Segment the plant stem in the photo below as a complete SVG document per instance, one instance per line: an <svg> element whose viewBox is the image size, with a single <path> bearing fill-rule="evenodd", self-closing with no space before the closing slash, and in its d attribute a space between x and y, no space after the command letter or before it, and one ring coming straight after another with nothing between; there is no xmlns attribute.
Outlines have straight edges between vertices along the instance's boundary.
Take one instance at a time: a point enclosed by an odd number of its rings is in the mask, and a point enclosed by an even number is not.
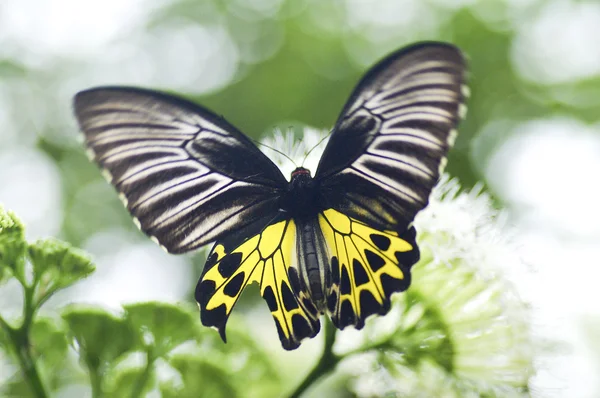
<svg viewBox="0 0 600 398"><path fill-rule="evenodd" d="M148 381L152 372L152 366L154 362L155 358L152 351L152 347L148 347L146 353L146 365L143 372L138 379L132 391L131 397L136 398L141 396Z"/></svg>
<svg viewBox="0 0 600 398"><path fill-rule="evenodd" d="M29 334L35 310L32 300L33 292L33 288L24 284L24 290L25 298L23 308L23 322L19 328L15 328L10 325L0 316L0 327L4 332L10 341L9 345L17 359L22 373L27 385L30 389L33 396L40 398L46 398L48 396L41 378L31 351L31 347L29 339Z"/></svg>
<svg viewBox="0 0 600 398"><path fill-rule="evenodd" d="M87 360L87 364L89 375L90 380L92 397L95 398L99 398L103 396L102 385L102 379L100 374L100 370L88 361Z"/></svg>
<svg viewBox="0 0 600 398"><path fill-rule="evenodd" d="M343 357L334 354L332 349L335 339L337 329L333 325L329 319L325 319L324 324L324 329L325 341L321 357L317 363L304 379L289 396L291 398L298 398L317 381L324 376L331 372Z"/></svg>
<svg viewBox="0 0 600 398"><path fill-rule="evenodd" d="M1 321L2 327L11 341L12 345L12 349L18 360L24 378L33 395L38 398L46 398L48 395L43 384L30 350L29 338L28 334L29 330L23 327L24 325L18 329L11 328L4 320Z"/></svg>

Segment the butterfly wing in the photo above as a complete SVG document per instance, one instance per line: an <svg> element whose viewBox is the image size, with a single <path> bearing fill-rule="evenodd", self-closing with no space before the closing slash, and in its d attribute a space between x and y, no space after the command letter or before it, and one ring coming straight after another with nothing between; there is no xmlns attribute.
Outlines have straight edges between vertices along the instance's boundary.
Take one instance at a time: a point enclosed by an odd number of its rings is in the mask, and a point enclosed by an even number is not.
<svg viewBox="0 0 600 398"><path fill-rule="evenodd" d="M261 295L267 303L275 322L282 345L286 350L292 350L298 347L304 338L313 337L319 332L320 324L316 310L312 307L307 307L293 292L288 275L289 268L296 266L297 261L296 250L296 227L293 220L277 217L265 223L266 218L236 232L217 242L210 253L201 278L196 289L196 299L201 309L201 320L204 325L217 328L223 340L226 341L225 330L226 322L235 304L246 286L254 282L259 283Z"/></svg>
<svg viewBox="0 0 600 398"><path fill-rule="evenodd" d="M288 184L279 170L248 138L227 122L206 109L176 97L148 90L122 87L101 87L77 93L74 102L75 113L91 156L102 169L106 177L116 188L138 226L171 253L187 252L254 222L264 215L277 212L277 196Z"/></svg>
<svg viewBox="0 0 600 398"><path fill-rule="evenodd" d="M467 91L464 85L466 66L461 51L449 44L427 42L410 46L390 55L374 66L358 84L339 117L319 164L315 177L329 201L328 206L384 230L402 231L412 222L417 212L427 205L430 192L437 181L446 161L446 155L456 136L456 126L465 108L463 104Z"/></svg>
<svg viewBox="0 0 600 398"><path fill-rule="evenodd" d="M319 215L319 221L331 258L331 284L328 288L327 307L334 325L341 329L352 324L358 329L363 327L366 318L373 314L386 314L390 308L390 298L393 293L406 290L410 284L410 267L419 260L419 250L415 241L416 233L414 227L400 234L393 231L380 231L333 209L328 209Z"/></svg>

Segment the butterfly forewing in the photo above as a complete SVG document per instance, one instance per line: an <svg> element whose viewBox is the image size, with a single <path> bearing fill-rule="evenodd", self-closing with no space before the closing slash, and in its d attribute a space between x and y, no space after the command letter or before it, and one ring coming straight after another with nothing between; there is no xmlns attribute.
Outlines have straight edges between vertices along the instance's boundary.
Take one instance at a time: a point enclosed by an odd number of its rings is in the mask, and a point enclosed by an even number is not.
<svg viewBox="0 0 600 398"><path fill-rule="evenodd" d="M350 325L359 329L363 327L366 318L373 314L386 314L390 307L390 298L393 293L406 290L410 284L410 267L419 260L419 250L415 241L415 229L411 228L401 234L391 231L378 230L333 209L329 209L319 215L319 220L331 257L331 284L328 289L327 306L334 325L341 329Z"/></svg>
<svg viewBox="0 0 600 398"><path fill-rule="evenodd" d="M192 103L168 95L142 89L105 87L80 92L74 100L75 112L91 156L102 168L105 175L119 192L122 199L142 230L154 238L170 252L179 253L195 249L228 233L251 223L264 214L275 211L278 192L286 188L287 182L277 167L246 137L223 119Z"/></svg>
<svg viewBox="0 0 600 398"><path fill-rule="evenodd" d="M339 118L318 167L315 177L330 197L331 206L355 218L369 222L381 228L400 230L407 227L417 213L427 205L429 195L445 164L447 153L455 138L457 122L464 111L466 65L460 51L452 45L438 43L422 43L401 50L387 57L371 69L356 87Z"/></svg>
<svg viewBox="0 0 600 398"><path fill-rule="evenodd" d="M307 307L294 292L289 276L289 269L295 266L297 259L295 251L296 239L296 227L294 221L290 219L272 222L255 235L252 231L261 227L261 222L242 230L216 243L211 252L196 291L196 299L200 306L202 323L206 326L216 327L225 341L225 328L228 317L246 286L254 282L259 283L261 295L267 303L275 322L281 342L284 348L289 350L297 348L304 338L314 337L320 329L318 315L313 307Z"/></svg>

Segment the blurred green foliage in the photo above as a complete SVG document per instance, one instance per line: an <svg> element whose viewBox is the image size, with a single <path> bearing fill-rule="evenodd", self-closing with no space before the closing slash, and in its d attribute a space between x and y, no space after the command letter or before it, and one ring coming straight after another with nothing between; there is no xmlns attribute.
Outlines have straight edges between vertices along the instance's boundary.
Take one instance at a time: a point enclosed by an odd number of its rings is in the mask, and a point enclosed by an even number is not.
<svg viewBox="0 0 600 398"><path fill-rule="evenodd" d="M518 28L533 20L549 1L531 0L516 8L515 1L489 0L462 2L431 0L405 2L407 9L417 5L427 12L408 19L396 8L398 23L388 16L385 22L352 22L361 1L277 0L250 1L204 0L172 0L163 2L141 26L126 26L112 44L128 43L132 36L146 35L158 39L162 32L182 30L190 26L209 27L222 30L231 39L238 55L234 76L210 92L200 91L192 80L186 88L166 86L149 78L146 87L174 91L208 107L257 140L275 129L309 125L330 130L354 86L368 67L389 52L417 40L442 40L457 44L469 57L471 97L467 119L460 127L459 137L450 155L447 170L468 189L484 179L484 171L491 154L508 138L514 125L527 120L555 115L570 116L590 124L598 122L600 78L593 76L579 81L543 84L529 81L517 73L514 64L514 43ZM223 346L212 331L197 330L197 313L184 307L159 304L129 306L119 315L97 308L69 307L62 309L60 319L35 317L36 311L53 293L68 286L92 272L93 267L83 254L64 243L52 239L27 244L21 227L17 223L0 234L0 283L16 278L23 287L26 311L22 317L34 346L27 355L40 361L40 376L52 391L67 382L81 382L88 373L93 389L121 396L142 393L148 388L157 388L166 396L197 396L197 389L211 381L211 389L203 390L206 396L247 396L243 384L237 384L236 373L255 378L256 396L269 396L281 384L269 358L246 334L243 326L229 326L230 344ZM134 226L114 191L85 156L71 112L69 99L76 91L107 82L102 75L85 75L90 61L76 54L32 62L13 55L0 55L0 93L9 100L4 111L14 121L0 132L0 151L32 145L53 160L59 169L62 213L59 237L76 247L84 244L97 232L117 228L133 232L140 240L146 239ZM17 373L5 386L6 396L24 396L29 389ZM178 381L159 381L152 366L166 362L180 375ZM178 346L187 342L191 334L194 344L209 353L199 357L176 351ZM68 361L69 343L76 346L82 367ZM8 324L0 343L6 349L13 329L23 328ZM251 354L253 360L228 366L229 359ZM191 259L200 275L204 255L197 255ZM32 266L34 278L29 280L24 269L28 260ZM132 349L144 358L130 366ZM29 347L27 340L15 341L16 347ZM189 53L163 55L187 59ZM129 84L117 76L113 84ZM492 131L485 129L493 122L497 123ZM69 371L52 372L55 366ZM189 282L190 300L194 282ZM104 59L115 55L107 50ZM500 194L495 204L502 205Z"/></svg>
<svg viewBox="0 0 600 398"><path fill-rule="evenodd" d="M273 395L280 387L280 377L273 364L253 340L249 338L239 323L233 322L230 328L231 343L224 346L217 335L199 325L197 311L185 304L143 303L127 305L119 315L95 306L71 305L60 309L60 319L38 315L40 308L52 295L89 275L94 269L87 255L63 242L51 239L29 243L25 240L23 225L16 216L0 207L0 272L5 282L12 279L20 285L23 296L22 314L15 320L0 314L0 350L17 365L12 375L4 379L0 387L0 395L8 397L44 397L57 394L63 388L76 384L88 384L93 397L139 397L157 388L166 396L198 397L231 396L261 397ZM156 373L161 364L172 370L170 378L160 379Z"/></svg>

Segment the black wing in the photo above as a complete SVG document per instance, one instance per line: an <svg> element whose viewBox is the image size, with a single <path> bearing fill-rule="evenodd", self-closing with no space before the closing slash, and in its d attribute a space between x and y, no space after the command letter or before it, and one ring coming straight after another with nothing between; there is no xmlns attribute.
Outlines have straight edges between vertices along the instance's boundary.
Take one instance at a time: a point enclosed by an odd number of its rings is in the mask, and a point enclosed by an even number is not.
<svg viewBox="0 0 600 398"><path fill-rule="evenodd" d="M180 253L192 250L277 211L276 199L288 183L277 167L245 136L222 118L199 106L176 97L153 91L122 87L100 87L77 93L74 102L75 113L91 156L99 164L108 180L114 185L139 227L171 253Z"/></svg>
<svg viewBox="0 0 600 398"><path fill-rule="evenodd" d="M373 67L358 84L340 115L320 162L315 177L321 186L325 198L329 199L328 205L350 216L382 229L404 230L418 212L427 205L429 195L445 165L447 153L456 137L456 127L461 115L466 109L463 103L468 92L465 85L466 63L460 51L451 44L424 42L407 47L388 56Z"/></svg>

